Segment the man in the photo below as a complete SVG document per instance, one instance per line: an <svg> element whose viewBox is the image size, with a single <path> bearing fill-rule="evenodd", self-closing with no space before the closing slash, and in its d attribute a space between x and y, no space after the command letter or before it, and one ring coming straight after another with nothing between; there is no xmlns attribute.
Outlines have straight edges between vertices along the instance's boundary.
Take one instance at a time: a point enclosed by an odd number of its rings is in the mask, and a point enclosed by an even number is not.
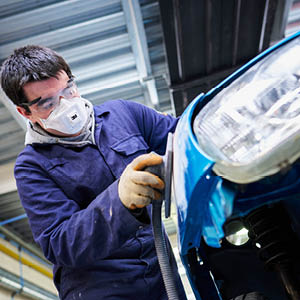
<svg viewBox="0 0 300 300"><path fill-rule="evenodd" d="M34 238L41 247L45 255L54 265L54 281L61 299L82 299L86 300L111 299L163 299L167 298L155 251L150 219L150 201L159 199L164 186L163 180L143 169L148 166L161 164L162 160L160 156L149 152L155 152L161 155L165 152L168 131L175 131L177 119L160 114L142 105L128 101L109 101L100 106L93 107L91 103L80 96L70 68L63 58L52 50L41 46L28 46L16 50L3 64L1 72L1 83L4 91L17 107L18 112L29 120L25 141L25 148L18 156L15 167L15 176L20 197L29 219ZM178 280L181 300L185 298L174 260L170 260Z"/></svg>

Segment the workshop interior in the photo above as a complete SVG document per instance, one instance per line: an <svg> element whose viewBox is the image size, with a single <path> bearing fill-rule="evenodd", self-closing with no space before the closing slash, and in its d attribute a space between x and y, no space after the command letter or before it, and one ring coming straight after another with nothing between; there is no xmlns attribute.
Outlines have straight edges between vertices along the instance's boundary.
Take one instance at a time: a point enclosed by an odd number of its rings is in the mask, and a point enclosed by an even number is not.
<svg viewBox="0 0 300 300"><path fill-rule="evenodd" d="M1 0L0 5L0 64L16 48L30 44L40 44L54 49L64 57L71 67L82 95L94 104L100 104L112 99L122 99L140 102L161 112L180 117L178 126L170 141L163 172L169 183L170 190L165 195L161 217L172 244L188 300L254 300L258 299L281 300L300 300L300 211L298 174L299 170L299 106L296 101L299 97L300 61L300 0L116 0L97 1L89 0L47 0L41 1ZM51 264L45 259L38 245L34 242L25 212L21 205L13 176L14 161L24 146L26 123L1 90L0 100L0 299L59 299L52 281ZM170 291L168 299L177 299L175 295Z"/></svg>

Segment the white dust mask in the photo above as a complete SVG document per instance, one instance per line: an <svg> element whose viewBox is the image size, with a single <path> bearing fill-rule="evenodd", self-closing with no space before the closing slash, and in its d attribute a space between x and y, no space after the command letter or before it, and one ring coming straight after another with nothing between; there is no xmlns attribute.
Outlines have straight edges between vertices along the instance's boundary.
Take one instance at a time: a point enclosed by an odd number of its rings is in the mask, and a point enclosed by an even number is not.
<svg viewBox="0 0 300 300"><path fill-rule="evenodd" d="M80 97L75 97L70 99L61 98L60 102L50 114L47 119L40 119L40 120L44 127L44 129L53 129L66 134L75 134L81 131L86 123L88 116L88 111L85 105L84 99Z"/></svg>

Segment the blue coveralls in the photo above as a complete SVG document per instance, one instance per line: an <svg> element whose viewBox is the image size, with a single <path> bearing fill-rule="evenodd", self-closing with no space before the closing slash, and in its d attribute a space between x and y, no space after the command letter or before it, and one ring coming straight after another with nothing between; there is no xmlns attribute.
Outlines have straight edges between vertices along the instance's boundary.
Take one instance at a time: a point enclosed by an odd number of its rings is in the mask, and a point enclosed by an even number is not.
<svg viewBox="0 0 300 300"><path fill-rule="evenodd" d="M58 144L41 144L27 145L17 158L15 169L15 174L19 195L28 216L34 238L41 247L47 259L54 264L54 281L61 299L83 300L116 299L167 299L155 251L152 230L149 217L151 206L146 208L142 217L135 217L121 202L118 195L118 180L127 164L139 155L153 151L164 155L168 132L175 130L177 119L170 116L165 116L145 106L129 101L115 100L94 107L95 117L95 137L96 145L90 145L75 147ZM184 300L182 285L179 286Z"/></svg>

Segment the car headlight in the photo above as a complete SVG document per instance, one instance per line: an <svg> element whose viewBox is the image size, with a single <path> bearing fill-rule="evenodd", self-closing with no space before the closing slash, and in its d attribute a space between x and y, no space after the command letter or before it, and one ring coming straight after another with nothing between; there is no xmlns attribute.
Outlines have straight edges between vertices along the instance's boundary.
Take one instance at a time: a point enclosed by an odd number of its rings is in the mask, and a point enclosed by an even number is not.
<svg viewBox="0 0 300 300"><path fill-rule="evenodd" d="M218 175L237 183L250 183L276 173L281 169L293 163L300 155L300 38L297 38L280 47L254 65L220 92L199 112L194 121L193 128L200 147L210 158L215 161L214 170Z"/></svg>

